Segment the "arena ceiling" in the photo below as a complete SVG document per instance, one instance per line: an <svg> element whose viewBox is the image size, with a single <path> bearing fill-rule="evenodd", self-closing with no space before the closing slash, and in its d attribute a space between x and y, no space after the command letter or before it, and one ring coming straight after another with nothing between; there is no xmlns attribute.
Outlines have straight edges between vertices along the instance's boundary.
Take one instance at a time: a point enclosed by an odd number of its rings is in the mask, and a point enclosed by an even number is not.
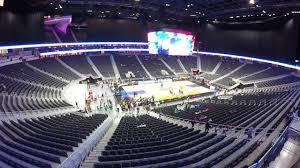
<svg viewBox="0 0 300 168"><path fill-rule="evenodd" d="M185 22L200 23L208 21L245 22L266 20L272 18L287 16L293 14L297 14L300 9L300 0L7 0L5 1L17 1L15 5L20 6L20 1L22 1L28 5L32 10L39 9L45 10L49 14L70 14L76 16L89 16L101 18L114 18L131 19L151 21L176 22Z"/></svg>

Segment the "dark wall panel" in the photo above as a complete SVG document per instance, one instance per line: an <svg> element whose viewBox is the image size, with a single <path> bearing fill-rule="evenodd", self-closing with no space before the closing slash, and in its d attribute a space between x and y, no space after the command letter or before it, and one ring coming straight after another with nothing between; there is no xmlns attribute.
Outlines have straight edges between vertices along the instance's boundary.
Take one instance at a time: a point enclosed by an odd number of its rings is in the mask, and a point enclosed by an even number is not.
<svg viewBox="0 0 300 168"><path fill-rule="evenodd" d="M87 39L84 41L128 41L147 42L147 32L159 29L160 28L167 28L182 29L188 31L193 31L193 29L189 28L184 28L180 26L163 24L164 23L154 22L148 23L139 21L131 20L124 20L118 19L114 20L100 19L93 18L95 19L89 19L86 21L87 29L77 30L78 34L81 34L85 32L88 35L84 38Z"/></svg>
<svg viewBox="0 0 300 168"><path fill-rule="evenodd" d="M87 39L93 41L146 41L147 39L147 25L143 24L140 22L128 20L116 20L94 19L89 19L87 22L88 29L87 33Z"/></svg>
<svg viewBox="0 0 300 168"><path fill-rule="evenodd" d="M160 28L174 28L183 29L189 31L194 31L197 36L196 40L200 41L200 50L220 52L236 54L255 57L261 57L269 59L287 62L292 62L297 56L299 30L296 28L298 24L295 19L287 18L280 19L260 24L242 25L210 24L205 24L195 30L187 28L162 24L154 22L145 24L137 21L129 20L117 20L95 19L88 19L86 23L88 28L85 31L87 35L85 41L147 41L147 32L153 30Z"/></svg>
<svg viewBox="0 0 300 168"><path fill-rule="evenodd" d="M131 20L110 20L104 19L90 18L84 21L85 29L74 30L78 36L79 41L128 41L147 42L147 32L153 30L160 28L173 28L182 29L188 31L194 31L197 36L196 40L200 41L200 50L237 54L256 57L262 57L274 60L289 62L293 62L300 52L299 40L300 41L300 18L285 18L262 24L244 25L212 24L208 23L194 29L181 26L168 25L157 22L148 23ZM43 13L22 14L18 14L6 11L0 11L0 45L28 43L36 43L47 42L45 29L43 23Z"/></svg>
<svg viewBox="0 0 300 168"><path fill-rule="evenodd" d="M197 38L200 42L199 46L200 50L220 52L227 53L238 54L255 57L262 57L274 60L289 62L293 61L297 56L298 35L299 31L296 30L296 24L293 18L288 20L283 20L270 23L266 24L248 25L219 25L207 24L202 27L199 32Z"/></svg>
<svg viewBox="0 0 300 168"><path fill-rule="evenodd" d="M8 44L13 44L32 43L43 42L44 38L43 13L19 14L7 11L1 11L0 14L0 43L1 45Z"/></svg>

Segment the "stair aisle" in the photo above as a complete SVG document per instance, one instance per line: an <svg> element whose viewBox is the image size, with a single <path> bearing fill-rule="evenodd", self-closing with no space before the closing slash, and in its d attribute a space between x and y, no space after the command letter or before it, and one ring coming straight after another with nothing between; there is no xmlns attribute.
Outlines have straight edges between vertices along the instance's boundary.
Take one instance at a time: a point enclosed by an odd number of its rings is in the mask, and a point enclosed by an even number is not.
<svg viewBox="0 0 300 168"><path fill-rule="evenodd" d="M107 132L100 142L96 145L94 149L90 152L89 156L84 160L80 167L83 168L92 168L95 163L99 162L98 157L102 155L102 151L106 150L105 149L105 147L111 138L116 129L117 128L120 121L122 117L121 115L118 115L115 119L112 126L111 127Z"/></svg>

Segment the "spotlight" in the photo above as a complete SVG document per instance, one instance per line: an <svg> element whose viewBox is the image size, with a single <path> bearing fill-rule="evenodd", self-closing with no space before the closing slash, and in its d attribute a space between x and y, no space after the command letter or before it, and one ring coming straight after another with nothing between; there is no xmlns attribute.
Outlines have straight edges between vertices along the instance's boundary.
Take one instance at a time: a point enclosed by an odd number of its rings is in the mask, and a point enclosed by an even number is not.
<svg viewBox="0 0 300 168"><path fill-rule="evenodd" d="M255 0L249 0L249 4L254 5L255 4Z"/></svg>

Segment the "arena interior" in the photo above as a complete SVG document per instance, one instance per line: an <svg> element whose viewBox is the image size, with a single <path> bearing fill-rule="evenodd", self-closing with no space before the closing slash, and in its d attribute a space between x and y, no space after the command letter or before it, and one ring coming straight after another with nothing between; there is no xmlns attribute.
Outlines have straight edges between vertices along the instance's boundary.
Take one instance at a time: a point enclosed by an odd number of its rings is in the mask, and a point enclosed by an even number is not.
<svg viewBox="0 0 300 168"><path fill-rule="evenodd" d="M300 168L300 63L300 0L140 0L0 0L0 168L123 168L128 167L153 168Z"/></svg>

